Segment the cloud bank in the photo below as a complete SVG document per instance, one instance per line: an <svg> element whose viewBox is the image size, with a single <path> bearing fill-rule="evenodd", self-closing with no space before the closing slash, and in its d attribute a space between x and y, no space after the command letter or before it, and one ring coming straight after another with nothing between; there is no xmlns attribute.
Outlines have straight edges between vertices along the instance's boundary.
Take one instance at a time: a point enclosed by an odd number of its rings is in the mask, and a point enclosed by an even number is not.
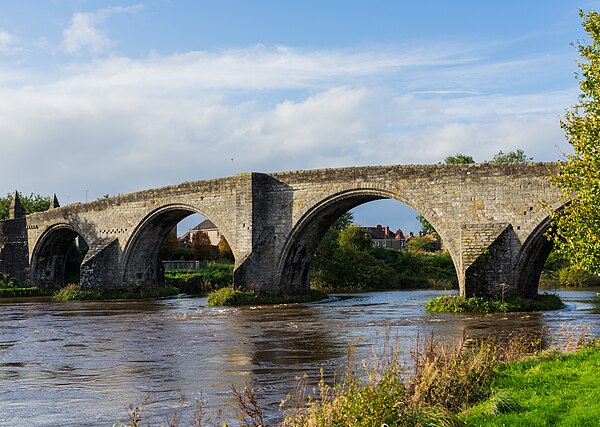
<svg viewBox="0 0 600 427"><path fill-rule="evenodd" d="M498 152L521 148L537 161L555 160L567 149L559 124L559 115L576 101L576 88L550 89L539 87L539 79L532 75L565 59L543 56L492 61L484 53L490 46L468 47L443 44L421 48L395 47L343 50L299 50L282 46L269 47L261 45L215 51L193 51L166 55L150 54L139 59L116 54L102 25L110 15L136 11L141 5L75 14L63 34L61 48L76 58L42 73L23 65L0 65L0 144L5 162L0 171L0 181L5 192L14 190L69 196L71 201L80 200L88 189L90 198L199 179L230 175L243 171L263 171L380 164L436 163L457 152L467 153L482 162ZM7 54L14 44L12 36L0 32L0 53ZM80 59L78 53L91 52L90 60Z"/></svg>

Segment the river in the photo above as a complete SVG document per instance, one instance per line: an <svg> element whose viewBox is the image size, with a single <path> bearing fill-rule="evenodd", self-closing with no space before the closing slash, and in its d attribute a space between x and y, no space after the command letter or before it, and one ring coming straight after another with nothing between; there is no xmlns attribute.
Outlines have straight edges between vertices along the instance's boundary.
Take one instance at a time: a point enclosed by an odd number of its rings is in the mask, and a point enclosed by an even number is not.
<svg viewBox="0 0 600 427"><path fill-rule="evenodd" d="M363 358L372 346L377 329L389 325L407 351L418 337L434 332L440 340L458 339L464 333L471 337L496 336L505 337L512 333L543 333L544 343L563 337L565 329L574 329L576 334L584 328L593 336L600 335L600 314L593 311L590 301L600 289L583 290L559 290L567 308L553 312L476 315L430 315L422 308L427 300L446 292L430 290L396 291L333 296L330 300L313 304L233 308L208 308L206 298L180 298L140 301L82 302L57 303L37 300L0 302L0 426L111 426L118 417L125 422L128 405L149 396L149 402L144 411L145 420L154 424L167 421L183 394L187 400L183 408L183 425L189 425L195 399L201 396L209 413L221 408L224 412L223 422L232 420L233 403L230 385L254 387L272 422L282 415L277 409L282 398L296 386L295 377L306 374L314 383L322 368L328 378L344 363L349 343L358 341L357 352Z"/></svg>

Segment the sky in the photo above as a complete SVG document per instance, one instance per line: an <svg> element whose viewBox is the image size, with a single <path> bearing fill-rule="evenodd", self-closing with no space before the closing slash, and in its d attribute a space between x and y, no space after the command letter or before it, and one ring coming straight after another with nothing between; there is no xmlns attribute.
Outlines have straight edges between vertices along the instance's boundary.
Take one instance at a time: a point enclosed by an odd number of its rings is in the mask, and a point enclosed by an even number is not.
<svg viewBox="0 0 600 427"><path fill-rule="evenodd" d="M576 50L572 43L585 39L578 10L598 9L600 1L545 0L488 2L476 1L361 1L323 0L187 1L163 0L137 1L33 0L25 2L0 1L0 195L18 190L24 193L57 194L62 205L188 181L222 177L248 171L265 172L347 166L438 163L451 154L462 153L484 162L500 151L521 149L536 161L555 161L569 150L558 120L577 101ZM355 210L355 219L364 225L382 224L408 231L418 229L414 212L396 201L380 201Z"/></svg>

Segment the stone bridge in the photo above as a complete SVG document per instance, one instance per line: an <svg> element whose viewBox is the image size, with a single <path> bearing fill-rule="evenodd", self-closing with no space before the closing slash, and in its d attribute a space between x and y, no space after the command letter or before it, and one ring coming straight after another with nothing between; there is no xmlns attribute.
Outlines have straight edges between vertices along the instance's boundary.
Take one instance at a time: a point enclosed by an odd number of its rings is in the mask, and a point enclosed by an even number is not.
<svg viewBox="0 0 600 427"><path fill-rule="evenodd" d="M161 264L158 260L159 247L166 235L181 220L192 213L200 213L215 223L228 240L235 257L234 286L241 289L255 289L270 293L298 294L309 289L309 266L322 235L341 214L361 204L378 199L394 199L409 205L430 221L441 237L452 258L458 275L461 295L479 295L496 294L501 285L508 285L510 292L528 297L536 294L541 270L552 246L543 235L549 227L548 208L560 209L564 202L560 192L549 184L549 176L556 166L548 163L523 164L413 165L357 167L270 173L243 173L226 178L192 182L113 197L83 204L74 204L24 216L13 208L12 219L0 222L0 271L48 289L64 286L66 253L71 242L79 235L91 246L81 266L81 284L86 287L130 289L157 286L163 279Z"/></svg>

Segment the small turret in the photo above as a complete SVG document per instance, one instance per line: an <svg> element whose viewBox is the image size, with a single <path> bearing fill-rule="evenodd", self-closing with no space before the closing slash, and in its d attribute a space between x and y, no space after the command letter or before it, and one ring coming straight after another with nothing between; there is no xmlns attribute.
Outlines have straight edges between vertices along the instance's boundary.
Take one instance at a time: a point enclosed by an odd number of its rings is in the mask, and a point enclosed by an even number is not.
<svg viewBox="0 0 600 427"><path fill-rule="evenodd" d="M60 205L56 194L54 193L52 202L50 203L49 210L52 209L54 209L60 207Z"/></svg>
<svg viewBox="0 0 600 427"><path fill-rule="evenodd" d="M23 217L23 210L21 202L17 191L15 191L14 196L9 208L9 219L15 219Z"/></svg>

